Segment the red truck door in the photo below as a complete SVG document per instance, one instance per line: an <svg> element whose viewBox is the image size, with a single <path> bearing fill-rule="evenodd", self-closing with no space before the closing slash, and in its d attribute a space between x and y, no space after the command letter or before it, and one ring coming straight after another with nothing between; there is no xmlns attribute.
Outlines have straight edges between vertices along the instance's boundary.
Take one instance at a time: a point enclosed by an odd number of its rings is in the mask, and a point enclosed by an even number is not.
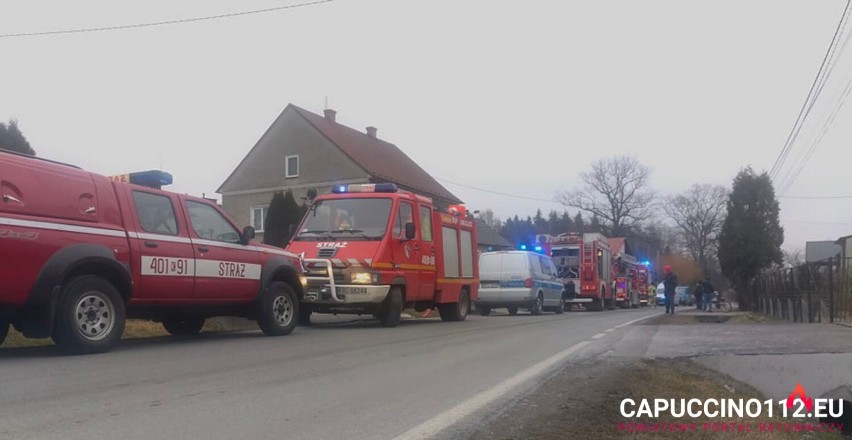
<svg viewBox="0 0 852 440"><path fill-rule="evenodd" d="M434 238L432 220L432 207L428 205L422 204L419 207L420 214L419 218L420 224L420 233L418 237L420 253L420 289L424 296L430 298L434 296L437 272L436 267L436 248L434 242Z"/></svg>
<svg viewBox="0 0 852 440"><path fill-rule="evenodd" d="M406 281L406 300L417 300L423 297L420 282L421 246L419 238L420 233L416 232L416 237L410 241L405 239L405 223L414 222L414 203L400 199L392 228L392 250L395 266L404 273Z"/></svg>
<svg viewBox="0 0 852 440"><path fill-rule="evenodd" d="M184 199L192 243L195 256L195 299L249 299L255 297L259 290L261 267L260 255L253 246L240 243L240 233L222 213L209 203L188 199Z"/></svg>
<svg viewBox="0 0 852 440"><path fill-rule="evenodd" d="M194 284L194 255L191 242L179 206L179 200L172 194L155 191L132 189L131 194L132 216L137 232L129 234L131 238L131 247L134 251L131 256L132 272L139 273L139 287L134 295L135 299L186 299L192 297Z"/></svg>

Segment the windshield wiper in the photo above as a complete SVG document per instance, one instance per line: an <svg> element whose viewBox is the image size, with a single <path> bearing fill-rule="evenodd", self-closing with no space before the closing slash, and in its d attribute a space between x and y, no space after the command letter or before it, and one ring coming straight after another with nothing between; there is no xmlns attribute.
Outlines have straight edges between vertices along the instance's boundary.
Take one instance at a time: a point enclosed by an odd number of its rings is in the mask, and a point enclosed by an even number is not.
<svg viewBox="0 0 852 440"><path fill-rule="evenodd" d="M300 237L305 235L306 234L313 234L318 235L322 234L322 236L330 238L332 238L331 234L329 232L331 231L323 230L306 230L298 233L299 234L296 235Z"/></svg>
<svg viewBox="0 0 852 440"><path fill-rule="evenodd" d="M374 238L364 234L364 230L356 229L341 229L334 231L330 231L330 233L345 233L356 234L361 237L369 239Z"/></svg>

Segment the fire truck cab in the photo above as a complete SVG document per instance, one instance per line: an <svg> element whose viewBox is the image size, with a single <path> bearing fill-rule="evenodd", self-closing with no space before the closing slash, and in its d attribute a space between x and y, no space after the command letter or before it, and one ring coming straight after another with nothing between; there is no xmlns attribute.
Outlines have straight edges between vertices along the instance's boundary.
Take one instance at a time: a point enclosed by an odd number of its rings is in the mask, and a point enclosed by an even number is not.
<svg viewBox="0 0 852 440"><path fill-rule="evenodd" d="M453 212L438 212L430 198L400 190L392 183L336 185L330 194L320 196L313 202L286 249L303 256L307 271L307 288L301 304L299 320L302 325L309 325L312 313L372 314L379 318L383 326L392 327L399 323L402 310L407 306L423 311L437 307L443 321L460 321L465 319L478 292L477 241L475 221L467 217L463 207L454 207Z"/></svg>

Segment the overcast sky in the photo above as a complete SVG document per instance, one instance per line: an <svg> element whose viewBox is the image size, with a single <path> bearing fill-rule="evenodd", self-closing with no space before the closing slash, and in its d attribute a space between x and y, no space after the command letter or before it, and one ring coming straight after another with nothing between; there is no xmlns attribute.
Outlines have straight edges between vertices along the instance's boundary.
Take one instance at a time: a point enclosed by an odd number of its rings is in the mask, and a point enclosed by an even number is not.
<svg viewBox="0 0 852 440"><path fill-rule="evenodd" d="M66 161L106 175L161 167L175 176L174 191L211 195L289 102L320 114L326 102L338 112L338 121L359 129L376 125L380 137L397 145L474 209L493 209L500 218L562 208L557 204L490 194L445 181L537 198L552 199L558 191L574 187L577 175L598 158L628 153L653 167L653 186L663 194L674 194L697 182L728 185L741 167L751 164L757 170L770 170L803 103L846 4L843 0L751 1L584 1L336 0L330 3L276 12L170 26L65 35L0 38L0 121L14 117L40 156ZM186 1L117 2L113 1L4 0L0 34L108 26L187 18L294 4L300 0ZM843 108L786 196L852 196L852 175L849 171L852 109ZM852 233L852 199L826 200L782 199L782 223L786 231L785 248L801 248L806 240L831 239ZM799 164L852 74L852 46L844 51L783 171Z"/></svg>

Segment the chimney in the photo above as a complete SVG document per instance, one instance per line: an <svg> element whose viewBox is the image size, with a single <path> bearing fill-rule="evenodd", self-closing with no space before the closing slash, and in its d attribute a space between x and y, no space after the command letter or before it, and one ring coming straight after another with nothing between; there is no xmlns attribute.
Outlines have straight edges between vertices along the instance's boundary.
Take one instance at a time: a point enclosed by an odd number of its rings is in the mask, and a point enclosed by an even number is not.
<svg viewBox="0 0 852 440"><path fill-rule="evenodd" d="M368 126L367 128L366 126L366 132L368 136L369 137L373 139L377 139L377 128L372 126Z"/></svg>
<svg viewBox="0 0 852 440"><path fill-rule="evenodd" d="M327 120L332 123L335 123L336 115L336 111L331 109L325 109L324 111L324 115Z"/></svg>

